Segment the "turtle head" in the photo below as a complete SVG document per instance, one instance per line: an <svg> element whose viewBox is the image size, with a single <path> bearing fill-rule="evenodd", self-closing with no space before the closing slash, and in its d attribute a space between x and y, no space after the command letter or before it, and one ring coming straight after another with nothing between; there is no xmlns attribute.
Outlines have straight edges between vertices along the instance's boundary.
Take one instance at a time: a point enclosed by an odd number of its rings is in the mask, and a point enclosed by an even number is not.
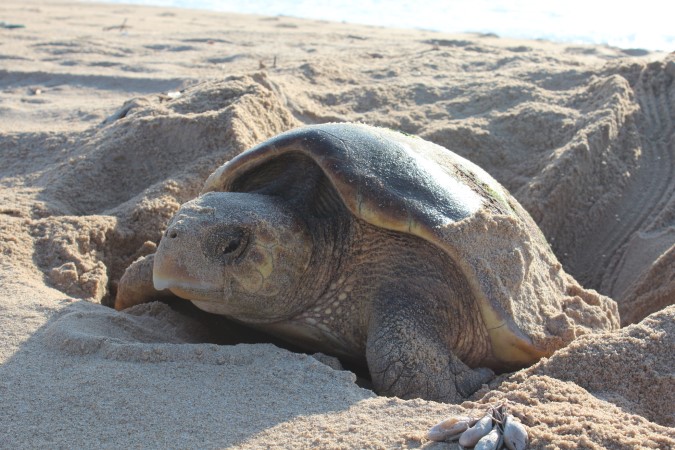
<svg viewBox="0 0 675 450"><path fill-rule="evenodd" d="M282 199L265 195L230 192L209 192L183 205L172 220L162 238L154 259L153 282L157 290L168 289L177 296L190 300L199 308L209 312L226 315L243 321L268 322L288 318L303 307L295 301L297 288L308 268L312 253L312 238L305 224Z"/></svg>

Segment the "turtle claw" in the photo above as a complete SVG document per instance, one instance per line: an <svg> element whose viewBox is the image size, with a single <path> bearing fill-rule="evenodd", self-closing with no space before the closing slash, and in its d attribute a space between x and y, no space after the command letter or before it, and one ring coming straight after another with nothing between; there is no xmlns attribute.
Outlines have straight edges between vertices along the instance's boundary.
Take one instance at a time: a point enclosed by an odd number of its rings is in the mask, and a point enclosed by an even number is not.
<svg viewBox="0 0 675 450"><path fill-rule="evenodd" d="M485 415L479 420L470 417L460 416L452 417L441 422L430 429L427 434L428 439L435 441L453 441L458 440L460 446L477 450L499 450L505 448L509 450L523 450L527 448L528 436L526 428L512 415L507 412L507 407L505 403L495 407L491 407Z"/></svg>

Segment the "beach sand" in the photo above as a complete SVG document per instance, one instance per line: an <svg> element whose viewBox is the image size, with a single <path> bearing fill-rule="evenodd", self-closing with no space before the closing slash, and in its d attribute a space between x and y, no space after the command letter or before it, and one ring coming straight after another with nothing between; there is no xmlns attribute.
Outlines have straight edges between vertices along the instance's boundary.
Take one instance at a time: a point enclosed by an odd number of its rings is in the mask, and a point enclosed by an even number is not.
<svg viewBox="0 0 675 450"><path fill-rule="evenodd" d="M490 406L507 400L511 411L530 430L530 448L675 448L675 226L675 55L601 47L503 39L492 35L452 35L275 17L263 17L135 6L6 0L0 6L0 21L26 26L0 30L0 448L456 448L455 444L430 442L424 437L428 427L453 414L481 414ZM111 308L122 271L135 259L153 252L166 224L180 204L196 196L209 173L236 154L280 132L300 125L351 120L394 128L436 142L479 164L512 192L540 226L565 270L585 285L617 300L624 329L610 333L585 335L530 368L498 377L461 405L378 397L350 371L334 369L311 356L286 350L182 304L147 303L119 313Z"/></svg>

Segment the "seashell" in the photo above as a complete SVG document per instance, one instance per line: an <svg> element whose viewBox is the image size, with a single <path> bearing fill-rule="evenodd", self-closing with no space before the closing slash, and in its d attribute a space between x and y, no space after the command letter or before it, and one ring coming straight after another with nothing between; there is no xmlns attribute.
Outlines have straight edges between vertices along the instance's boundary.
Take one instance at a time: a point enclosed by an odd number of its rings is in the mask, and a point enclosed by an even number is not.
<svg viewBox="0 0 675 450"><path fill-rule="evenodd" d="M525 427L510 415L508 415L504 423L503 431L504 443L509 450L523 450L527 447L528 441L528 434Z"/></svg>
<svg viewBox="0 0 675 450"><path fill-rule="evenodd" d="M433 426L427 433L427 439L434 441L442 441L455 439L470 427L477 422L477 420L467 416L453 416Z"/></svg>
<svg viewBox="0 0 675 450"><path fill-rule="evenodd" d="M466 447L471 447L475 446L477 442L491 431L492 427L492 416L489 414L482 418L474 425L470 428L462 433L459 439L459 445Z"/></svg>
<svg viewBox="0 0 675 450"><path fill-rule="evenodd" d="M474 450L496 450L499 446L501 442L501 438L500 434L498 430L498 426L495 426L490 432L479 440L475 445Z"/></svg>

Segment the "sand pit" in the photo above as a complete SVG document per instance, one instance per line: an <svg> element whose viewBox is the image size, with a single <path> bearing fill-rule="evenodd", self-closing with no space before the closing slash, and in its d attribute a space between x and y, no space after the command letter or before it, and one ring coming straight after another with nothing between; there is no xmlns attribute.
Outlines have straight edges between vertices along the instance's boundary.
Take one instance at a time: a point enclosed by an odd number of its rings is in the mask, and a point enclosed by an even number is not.
<svg viewBox="0 0 675 450"><path fill-rule="evenodd" d="M664 53L632 58L618 49L386 29L282 18L243 16L153 8L12 0L0 6L0 19L27 25L25 29L0 29L0 289L0 399L0 448L117 448L261 448L453 448L453 444L431 443L424 438L425 429L451 414L482 411L495 402L509 400L511 410L531 431L531 448L669 448L675 446L675 339L673 335L675 292L675 58ZM297 126L328 121L357 121L399 129L445 146L480 165L510 190L538 223L566 271L585 285L617 300L624 328L613 333L584 336L531 368L502 376L461 405L383 398L358 385L354 373L329 368L313 358L249 338L224 346L241 335L238 329L219 335L223 325L189 309L151 302L121 313L110 308L122 271L136 258L153 252L167 221L181 204L195 196L209 173L234 155L271 136Z"/></svg>

